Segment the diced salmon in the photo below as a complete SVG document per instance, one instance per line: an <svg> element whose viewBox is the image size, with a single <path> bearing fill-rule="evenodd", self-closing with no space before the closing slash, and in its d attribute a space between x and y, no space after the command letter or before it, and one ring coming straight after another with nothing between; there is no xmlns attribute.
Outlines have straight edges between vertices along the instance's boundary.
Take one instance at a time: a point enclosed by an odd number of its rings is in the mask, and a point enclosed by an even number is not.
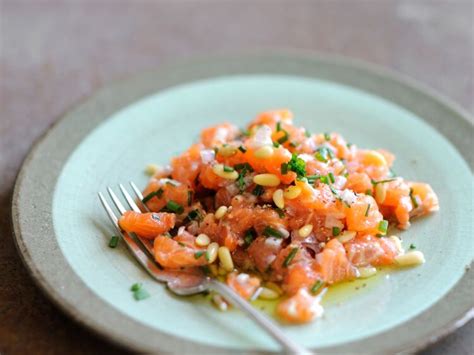
<svg viewBox="0 0 474 355"><path fill-rule="evenodd" d="M377 204L373 197L368 195L358 195L355 202L350 205L350 208L345 208L347 229L353 231L371 233L375 234L378 233L378 227L383 218L382 214L379 212Z"/></svg>
<svg viewBox="0 0 474 355"><path fill-rule="evenodd" d="M177 268L199 266L208 264L206 257L206 249L199 247L195 244L195 237L186 232L184 232L174 238L172 238L165 236L158 236L154 242L154 253L156 261L163 267L176 269Z"/></svg>
<svg viewBox="0 0 474 355"><path fill-rule="evenodd" d="M256 277L243 273L231 272L233 273L228 274L226 281L227 285L231 287L235 291L244 299L249 300L254 294L260 286L260 279Z"/></svg>
<svg viewBox="0 0 474 355"><path fill-rule="evenodd" d="M304 288L311 288L312 284L313 286L317 280L322 279L318 272L317 274L316 268L313 261L309 262L304 262L296 263L290 266L282 284L284 289L287 294L292 295L298 292L299 289Z"/></svg>
<svg viewBox="0 0 474 355"><path fill-rule="evenodd" d="M175 226L176 216L170 213L139 213L132 211L127 211L119 218L119 224L122 229L128 232L133 232L142 237L151 239L161 234L165 233Z"/></svg>
<svg viewBox="0 0 474 355"><path fill-rule="evenodd" d="M323 309L319 302L319 297L312 296L305 288L302 288L294 295L278 304L276 310L277 315L283 320L289 323L298 324L309 322L323 314Z"/></svg>
<svg viewBox="0 0 474 355"><path fill-rule="evenodd" d="M371 180L369 176L365 173L352 173L348 175L347 179L346 188L352 190L357 193L365 193L370 192L372 195L373 191L373 188Z"/></svg>
<svg viewBox="0 0 474 355"><path fill-rule="evenodd" d="M355 278L357 274L356 270L347 257L344 247L337 239L333 239L328 242L322 252L316 255L316 261L319 267L319 271L324 281L328 283L335 283Z"/></svg>
<svg viewBox="0 0 474 355"><path fill-rule="evenodd" d="M206 147L213 148L214 146L226 143L236 138L239 133L239 129L235 125L228 123L221 124L204 129L201 133L201 141Z"/></svg>
<svg viewBox="0 0 474 355"><path fill-rule="evenodd" d="M147 207L152 211L157 212L164 208L169 201L173 201L186 208L188 204L189 193L193 191L186 185L182 183L170 181L169 179L156 179L152 178L143 193L143 195L146 199L149 194L154 194L154 196L146 202Z"/></svg>
<svg viewBox="0 0 474 355"><path fill-rule="evenodd" d="M172 178L185 184L192 187L195 187L195 181L199 173L202 163L200 152L205 147L201 144L194 144L185 152L181 155L172 159L171 161L172 173Z"/></svg>
<svg viewBox="0 0 474 355"><path fill-rule="evenodd" d="M357 237L346 243L344 245L349 261L356 266L365 266L370 265L374 266L385 265L390 265L394 263L395 257L400 253L397 246L390 238L378 238L371 235L363 235Z"/></svg>

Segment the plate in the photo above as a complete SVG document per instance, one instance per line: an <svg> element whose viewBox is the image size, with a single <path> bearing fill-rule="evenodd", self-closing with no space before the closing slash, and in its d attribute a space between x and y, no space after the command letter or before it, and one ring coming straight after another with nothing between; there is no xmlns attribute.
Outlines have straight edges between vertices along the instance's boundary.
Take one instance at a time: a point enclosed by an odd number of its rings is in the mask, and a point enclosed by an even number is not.
<svg viewBox="0 0 474 355"><path fill-rule="evenodd" d="M430 183L440 198L441 212L416 221L402 236L406 243L415 243L428 260L423 266L385 274L340 298L328 299L324 318L305 326L283 326L287 334L304 345L320 352L391 352L416 350L461 325L472 317L472 272L469 268L473 259L472 228L472 125L467 114L446 100L417 85L383 70L345 59L309 54L285 53L261 53L197 59L107 86L63 117L36 145L24 163L16 184L13 202L13 223L18 248L33 277L52 300L76 320L114 341L137 351L171 351L179 353L235 353L278 350L277 345L245 316L237 311L220 313L198 296L191 299L173 297L161 284L154 283L122 247L109 249L107 243L113 231L97 199L97 192L131 179L143 187L148 180L142 171L147 163L163 164L194 141L203 127L227 120L242 126L259 112L271 108L287 107L294 111L296 124L305 126L314 132L337 131L361 147L383 147L396 154L395 171L406 178ZM143 302L135 302L128 288L135 282L143 282L153 297Z"/></svg>

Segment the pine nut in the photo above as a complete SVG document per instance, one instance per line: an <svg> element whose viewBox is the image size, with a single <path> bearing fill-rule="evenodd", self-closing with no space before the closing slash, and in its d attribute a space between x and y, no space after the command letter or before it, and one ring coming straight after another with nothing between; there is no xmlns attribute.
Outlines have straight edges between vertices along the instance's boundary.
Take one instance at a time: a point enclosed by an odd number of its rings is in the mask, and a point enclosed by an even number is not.
<svg viewBox="0 0 474 355"><path fill-rule="evenodd" d="M224 171L224 165L222 164L215 164L212 168L214 173L218 176L225 179L231 180L235 180L238 178L238 174L237 171L227 172Z"/></svg>
<svg viewBox="0 0 474 355"><path fill-rule="evenodd" d="M395 245L399 253L402 254L404 253L404 248L403 250L402 244L400 238L394 235L395 236L390 236L389 238Z"/></svg>
<svg viewBox="0 0 474 355"><path fill-rule="evenodd" d="M283 190L281 189L277 189L273 194L273 200L275 204L278 208L283 209L285 205L284 200L283 194Z"/></svg>
<svg viewBox="0 0 474 355"><path fill-rule="evenodd" d="M160 169L160 167L158 165L154 164L148 164L145 168L145 173L150 176L152 176L156 174Z"/></svg>
<svg viewBox="0 0 474 355"><path fill-rule="evenodd" d="M351 240L356 236L356 232L354 231L345 231L340 235L336 238L342 243L345 243Z"/></svg>
<svg viewBox="0 0 474 355"><path fill-rule="evenodd" d="M363 158L363 163L367 165L383 166L387 166L387 162L385 158L382 154L378 152L373 150L370 150L365 152L365 154Z"/></svg>
<svg viewBox="0 0 474 355"><path fill-rule="evenodd" d="M300 194L302 190L301 187L297 186L289 186L284 192L284 197L287 199L293 199L297 198Z"/></svg>
<svg viewBox="0 0 474 355"><path fill-rule="evenodd" d="M229 272L233 270L234 266L232 258L230 251L227 247L223 246L218 248L218 254L221 265L224 269L225 270Z"/></svg>
<svg viewBox="0 0 474 355"><path fill-rule="evenodd" d="M199 246L208 246L210 242L210 238L205 234L200 234L196 237L195 243Z"/></svg>
<svg viewBox="0 0 474 355"><path fill-rule="evenodd" d="M229 208L225 206L221 206L216 210L215 214L215 218L219 220L219 219L223 218L226 213L227 213L228 209Z"/></svg>
<svg viewBox="0 0 474 355"><path fill-rule="evenodd" d="M227 311L228 307L228 305L227 303L221 295L217 294L215 294L214 296L213 294L212 300L213 304L221 311Z"/></svg>
<svg viewBox="0 0 474 355"><path fill-rule="evenodd" d="M254 176L253 181L254 183L262 186L271 187L275 187L279 185L280 184L280 180L277 175L271 174L259 174Z"/></svg>
<svg viewBox="0 0 474 355"><path fill-rule="evenodd" d="M283 293L282 289L275 283L273 282L267 282L265 285L265 287L272 290L276 292L280 295L284 294Z"/></svg>
<svg viewBox="0 0 474 355"><path fill-rule="evenodd" d="M395 257L395 260L399 266L413 266L422 264L426 261L425 260L423 253L419 251L412 251L405 254Z"/></svg>
<svg viewBox="0 0 474 355"><path fill-rule="evenodd" d="M280 294L277 292L269 288L265 287L261 287L261 290L259 294L258 298L266 300L272 300L276 299L280 297Z"/></svg>
<svg viewBox="0 0 474 355"><path fill-rule="evenodd" d="M373 276L377 273L377 269L375 267L369 266L367 267L362 267L358 268L359 274L359 278L368 278Z"/></svg>
<svg viewBox="0 0 474 355"><path fill-rule="evenodd" d="M385 200L386 196L386 191L387 189L384 183L380 183L375 185L375 199L378 204L382 204Z"/></svg>
<svg viewBox="0 0 474 355"><path fill-rule="evenodd" d="M210 264L214 262L216 260L218 253L219 246L218 243L214 242L213 242L209 244L206 253L206 257L209 263Z"/></svg>
<svg viewBox="0 0 474 355"><path fill-rule="evenodd" d="M255 151L254 154L256 158L261 159L266 159L272 156L273 154L273 148L269 146L263 146Z"/></svg>
<svg viewBox="0 0 474 355"><path fill-rule="evenodd" d="M221 146L218 150L218 154L224 157L229 157L235 155L237 151L237 148L229 145L223 145L225 146Z"/></svg>
<svg viewBox="0 0 474 355"><path fill-rule="evenodd" d="M309 236L313 229L313 225L312 224L309 224L305 225L298 230L298 235L299 233L300 237L307 238L305 237Z"/></svg>

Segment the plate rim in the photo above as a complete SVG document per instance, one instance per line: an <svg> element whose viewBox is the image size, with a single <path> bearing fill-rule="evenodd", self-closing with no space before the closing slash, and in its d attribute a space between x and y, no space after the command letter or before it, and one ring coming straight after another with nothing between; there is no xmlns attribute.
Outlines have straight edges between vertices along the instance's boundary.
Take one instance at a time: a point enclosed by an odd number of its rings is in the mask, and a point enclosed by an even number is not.
<svg viewBox="0 0 474 355"><path fill-rule="evenodd" d="M49 138L63 125L92 102L109 99L113 93L129 90L134 91L133 85L150 76L157 77L166 72L178 72L184 68L194 68L218 62L228 66L240 61L258 62L270 58L280 65L294 61L307 61L326 65L330 67L342 67L350 71L359 72L370 77L393 82L399 86L407 88L452 112L457 121L465 123L472 135L474 125L469 113L456 103L424 85L419 83L408 77L391 70L350 58L314 52L285 50L287 51L264 51L230 54L200 56L169 65L165 65L156 70L149 71L105 85L61 116L32 147L20 169L16 181L12 198L12 219L15 244L22 260L34 281L57 306L78 322L118 344L130 349L150 352L159 350L144 343L139 343L132 337L125 337L90 317L66 300L64 294L55 290L47 275L42 272L28 249L28 243L23 239L22 230L25 226L20 215L25 212L21 209L24 184L31 164L37 156L37 152L47 143ZM417 351L455 330L474 317L473 300L459 312L455 314L442 325L412 344L385 350L389 352ZM432 306L417 316L393 328L394 329L421 317L436 307L440 307L439 303L457 296L462 298L463 289L471 287L474 279L472 268L467 268L465 275L447 294ZM199 80L199 78L184 79L171 85L157 88L158 85L148 85L139 93L129 93L131 101L112 107L113 111L117 111L143 97L175 85ZM192 345L179 347L183 352L200 349L204 351L232 353L239 350L204 345L187 340L180 342ZM437 127L433 127L455 146L473 172L473 156L461 153L466 151L466 142L455 142ZM109 116L105 116L92 124L91 130ZM59 169L59 173L69 154L67 153ZM434 125L424 117L421 117L426 124ZM88 287L75 275L81 283L79 287ZM339 347L320 348L331 351ZM164 334L169 338L167 334L154 329L154 333ZM219 75L208 75L201 78L211 78ZM55 179L51 184L53 189L57 182ZM352 343L361 343L365 339L360 339ZM224 72L220 75L235 75ZM88 129L80 140L88 134ZM114 308L115 313L121 312Z"/></svg>

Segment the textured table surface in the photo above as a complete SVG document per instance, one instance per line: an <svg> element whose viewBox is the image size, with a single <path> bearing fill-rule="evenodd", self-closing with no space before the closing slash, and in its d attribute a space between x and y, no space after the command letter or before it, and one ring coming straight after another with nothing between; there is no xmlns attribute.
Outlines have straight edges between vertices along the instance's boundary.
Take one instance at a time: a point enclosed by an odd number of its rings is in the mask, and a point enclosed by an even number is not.
<svg viewBox="0 0 474 355"><path fill-rule="evenodd" d="M13 243L9 209L13 184L20 165L31 146L62 113L101 86L115 79L157 67L178 58L185 58L194 54L256 48L291 48L324 51L353 57L388 67L412 77L441 92L472 113L474 109L474 18L473 1L378 1L329 0L325 1L224 1L144 1L87 0L83 1L0 1L0 94L0 243L0 354L42 354L124 352L87 331L70 320L51 304L33 283L17 254ZM473 354L473 321L422 353L427 354Z"/></svg>

